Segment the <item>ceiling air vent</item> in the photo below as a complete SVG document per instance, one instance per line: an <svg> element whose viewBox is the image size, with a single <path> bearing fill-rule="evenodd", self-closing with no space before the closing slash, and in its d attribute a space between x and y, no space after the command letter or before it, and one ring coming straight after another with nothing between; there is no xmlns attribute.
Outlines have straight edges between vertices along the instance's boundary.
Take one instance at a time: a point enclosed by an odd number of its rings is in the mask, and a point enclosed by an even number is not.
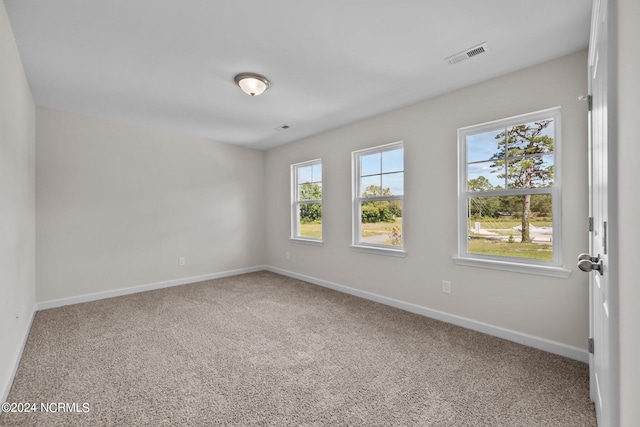
<svg viewBox="0 0 640 427"><path fill-rule="evenodd" d="M450 64L448 65L453 65L460 62L483 53L487 52L489 49L487 43L483 43L479 45L468 49L464 51L451 56L444 59Z"/></svg>

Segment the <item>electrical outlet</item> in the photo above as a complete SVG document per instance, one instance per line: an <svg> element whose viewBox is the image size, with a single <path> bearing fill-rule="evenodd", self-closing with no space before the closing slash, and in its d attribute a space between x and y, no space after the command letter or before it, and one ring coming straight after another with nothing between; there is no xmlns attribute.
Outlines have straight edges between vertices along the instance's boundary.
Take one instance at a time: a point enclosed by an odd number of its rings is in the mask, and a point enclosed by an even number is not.
<svg viewBox="0 0 640 427"><path fill-rule="evenodd" d="M442 283L442 292L446 294L450 294L451 292L451 282L449 281L443 280Z"/></svg>
<svg viewBox="0 0 640 427"><path fill-rule="evenodd" d="M178 260L178 266L182 266L181 267L186 265L186 258L184 257L179 257Z"/></svg>
<svg viewBox="0 0 640 427"><path fill-rule="evenodd" d="M289 252L285 252L285 259L290 259L290 254Z"/></svg>

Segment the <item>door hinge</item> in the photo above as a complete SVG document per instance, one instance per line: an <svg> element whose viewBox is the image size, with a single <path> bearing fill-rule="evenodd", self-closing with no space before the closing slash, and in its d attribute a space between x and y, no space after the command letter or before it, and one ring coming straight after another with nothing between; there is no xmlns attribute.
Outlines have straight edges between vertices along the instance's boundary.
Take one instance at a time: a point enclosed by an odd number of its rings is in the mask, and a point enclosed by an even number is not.
<svg viewBox="0 0 640 427"><path fill-rule="evenodd" d="M590 354L594 354L594 339L590 337L588 340L588 350Z"/></svg>
<svg viewBox="0 0 640 427"><path fill-rule="evenodd" d="M588 95L587 97L588 107L588 111L592 111L593 106L592 95Z"/></svg>
<svg viewBox="0 0 640 427"><path fill-rule="evenodd" d="M589 232L593 232L593 217L589 217L588 220L588 230Z"/></svg>

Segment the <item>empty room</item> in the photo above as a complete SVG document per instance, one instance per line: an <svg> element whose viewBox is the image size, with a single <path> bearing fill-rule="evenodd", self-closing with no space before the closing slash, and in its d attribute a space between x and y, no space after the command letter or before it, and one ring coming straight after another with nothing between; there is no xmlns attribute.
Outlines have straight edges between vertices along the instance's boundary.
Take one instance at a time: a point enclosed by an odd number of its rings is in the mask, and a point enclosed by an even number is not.
<svg viewBox="0 0 640 427"><path fill-rule="evenodd" d="M639 58L635 44L640 38L638 0L347 1L107 0L0 0L0 426L156 426L161 425L298 426L570 426L631 427L640 425L640 335L640 287L632 269L638 258L640 193L636 187L639 152L635 126L640 118Z"/></svg>

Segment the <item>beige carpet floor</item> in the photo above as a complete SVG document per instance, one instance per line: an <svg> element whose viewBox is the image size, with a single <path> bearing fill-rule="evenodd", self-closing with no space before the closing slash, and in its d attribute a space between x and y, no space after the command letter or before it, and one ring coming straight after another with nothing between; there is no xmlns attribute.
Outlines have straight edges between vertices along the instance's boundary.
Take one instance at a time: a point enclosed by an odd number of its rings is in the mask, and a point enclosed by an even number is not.
<svg viewBox="0 0 640 427"><path fill-rule="evenodd" d="M0 425L41 426L396 426L596 426L594 410L588 394L588 365L269 272L260 272L42 311L36 315L8 401L36 403L37 412L0 414ZM41 403L47 404L57 412L42 412Z"/></svg>

